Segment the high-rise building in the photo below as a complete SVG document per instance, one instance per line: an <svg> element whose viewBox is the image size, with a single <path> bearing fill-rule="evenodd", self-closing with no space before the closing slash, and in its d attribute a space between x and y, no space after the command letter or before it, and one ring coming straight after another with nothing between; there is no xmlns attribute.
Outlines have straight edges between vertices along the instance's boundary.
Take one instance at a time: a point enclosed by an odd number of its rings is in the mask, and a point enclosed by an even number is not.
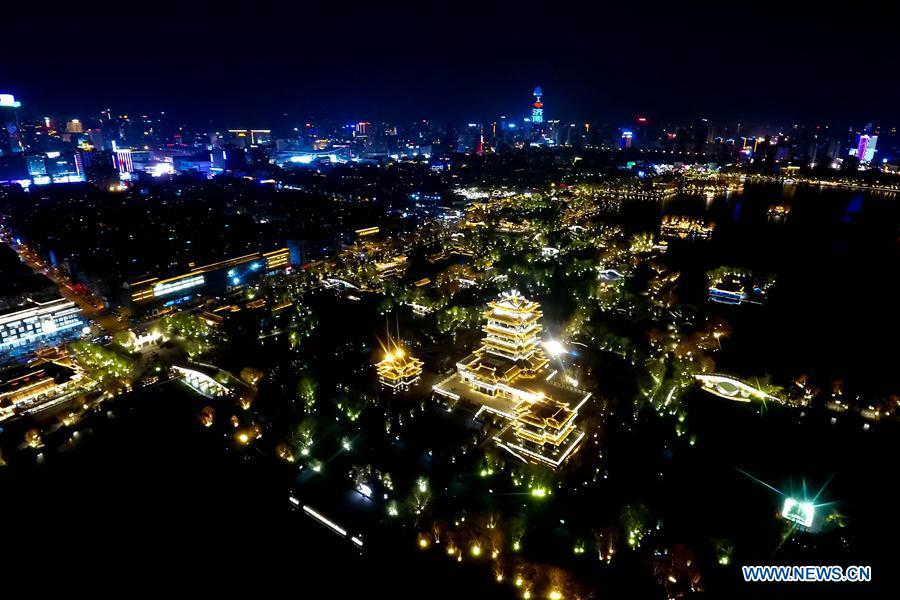
<svg viewBox="0 0 900 600"><path fill-rule="evenodd" d="M457 138L457 151L463 153L480 155L484 152L483 129L481 123L469 123L459 134Z"/></svg>
<svg viewBox="0 0 900 600"><path fill-rule="evenodd" d="M83 181L78 164L79 158L77 153L68 152L64 153L57 151L46 152L46 158L45 163L47 167L48 175L54 183L78 182Z"/></svg>
<svg viewBox="0 0 900 600"><path fill-rule="evenodd" d="M0 157L0 183L28 183L29 177L28 163L24 155L19 154L15 155L8 154Z"/></svg>
<svg viewBox="0 0 900 600"><path fill-rule="evenodd" d="M113 160L119 172L120 176L126 175L130 178L130 174L134 172L134 165L131 150L126 148L119 148L114 144Z"/></svg>
<svg viewBox="0 0 900 600"><path fill-rule="evenodd" d="M863 134L859 136L856 153L860 163L867 164L871 162L874 158L878 137L877 135Z"/></svg>
<svg viewBox="0 0 900 600"><path fill-rule="evenodd" d="M539 86L533 91L535 99L532 105L532 112L531 121L534 126L541 127L544 121L542 97L543 95L542 88Z"/></svg>
<svg viewBox="0 0 900 600"><path fill-rule="evenodd" d="M632 128L634 135L633 144L638 147L647 147L649 140L649 135L648 131L649 127L649 122L646 116L639 115L635 118L635 122Z"/></svg>
<svg viewBox="0 0 900 600"><path fill-rule="evenodd" d="M267 129L229 129L227 132L227 141L237 147L246 149L247 148L270 144L272 140L271 130Z"/></svg>
<svg viewBox="0 0 900 600"><path fill-rule="evenodd" d="M828 142L826 154L829 159L834 160L840 157L841 153L842 144L840 139L833 139Z"/></svg>
<svg viewBox="0 0 900 600"><path fill-rule="evenodd" d="M543 93L541 87L539 86L534 89L534 101L532 104L530 123L531 137L533 141L540 141L544 133L544 112L542 99Z"/></svg>
<svg viewBox="0 0 900 600"><path fill-rule="evenodd" d="M14 108L18 108L21 106L21 102L17 101L13 94L0 94L0 107Z"/></svg>
<svg viewBox="0 0 900 600"><path fill-rule="evenodd" d="M85 180L105 189L119 184L119 172L112 153L107 151L82 149L76 152L76 164L79 174L83 176Z"/></svg>
<svg viewBox="0 0 900 600"><path fill-rule="evenodd" d="M22 142L17 109L21 106L21 102L17 101L12 94L0 94L0 155L20 153L24 151L24 147Z"/></svg>
<svg viewBox="0 0 900 600"><path fill-rule="evenodd" d="M0 156L0 182L11 183L17 183L21 185L44 184L51 183L51 179L47 164L48 154L26 154L18 153Z"/></svg>

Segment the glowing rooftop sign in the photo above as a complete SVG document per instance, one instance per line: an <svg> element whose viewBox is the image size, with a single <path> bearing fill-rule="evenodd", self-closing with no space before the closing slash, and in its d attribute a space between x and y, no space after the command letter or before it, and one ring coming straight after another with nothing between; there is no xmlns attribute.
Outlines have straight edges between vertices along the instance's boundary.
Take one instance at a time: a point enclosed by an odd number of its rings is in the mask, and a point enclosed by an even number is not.
<svg viewBox="0 0 900 600"><path fill-rule="evenodd" d="M10 94L0 94L0 107L5 107L18 108L21 106L21 102L15 100L14 95Z"/></svg>
<svg viewBox="0 0 900 600"><path fill-rule="evenodd" d="M205 279L203 275L197 275L189 277L182 278L169 282L160 283L154 286L153 291L154 297L162 297L177 292L203 285L205 283Z"/></svg>
<svg viewBox="0 0 900 600"><path fill-rule="evenodd" d="M787 520L791 521L808 528L812 525L814 517L814 505L810 502L801 502L793 498L786 498L782 512L782 516Z"/></svg>

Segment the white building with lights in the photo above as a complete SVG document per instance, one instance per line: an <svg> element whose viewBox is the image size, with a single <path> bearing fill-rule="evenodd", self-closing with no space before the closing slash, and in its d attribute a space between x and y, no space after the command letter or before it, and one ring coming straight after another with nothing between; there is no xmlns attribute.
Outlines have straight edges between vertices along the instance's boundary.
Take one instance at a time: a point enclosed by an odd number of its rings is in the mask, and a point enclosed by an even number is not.
<svg viewBox="0 0 900 600"><path fill-rule="evenodd" d="M27 350L42 344L50 343L54 344L64 339L79 335L85 323L81 315L81 310L73 301L59 297L43 300L28 298L21 304L0 311L0 353L11 353L18 350Z"/></svg>

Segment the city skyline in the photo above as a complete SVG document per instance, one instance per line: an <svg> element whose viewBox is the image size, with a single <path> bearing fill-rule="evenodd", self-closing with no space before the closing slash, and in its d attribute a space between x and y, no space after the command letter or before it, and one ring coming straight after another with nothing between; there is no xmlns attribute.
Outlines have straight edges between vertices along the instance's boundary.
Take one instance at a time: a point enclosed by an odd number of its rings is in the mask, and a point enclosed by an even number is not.
<svg viewBox="0 0 900 600"><path fill-rule="evenodd" d="M11 33L10 45L23 48L27 40L42 39L5 66L3 84L42 113L92 114L107 107L145 113L165 111L184 121L275 121L286 113L299 121L313 116L338 119L469 121L527 112L520 99L540 84L555 119L623 122L644 113L658 122L679 122L705 117L715 121L856 123L897 121L900 89L894 78L883 78L878 59L890 52L890 8L861 14L865 27L798 7L724 7L708 2L687 8L659 6L638 13L625 7L585 9L576 20L559 17L546 23L524 6L508 5L478 9L461 5L447 11L415 5L390 9L356 8L346 13L319 5L298 9L264 6L250 14L216 14L201 6L183 8L176 20L164 13L117 11L92 16L87 31L96 32L101 69L89 68L96 55L68 37L48 34L44 25L24 18ZM854 52L861 37L865 52Z"/></svg>

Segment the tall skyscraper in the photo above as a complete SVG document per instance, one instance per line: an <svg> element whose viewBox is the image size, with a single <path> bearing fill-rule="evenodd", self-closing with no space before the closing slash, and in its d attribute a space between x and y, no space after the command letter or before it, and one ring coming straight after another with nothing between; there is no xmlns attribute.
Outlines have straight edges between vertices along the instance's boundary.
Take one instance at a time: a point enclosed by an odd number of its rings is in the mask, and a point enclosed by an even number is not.
<svg viewBox="0 0 900 600"><path fill-rule="evenodd" d="M859 159L860 163L870 163L874 158L878 137L877 135L863 134L859 136L857 150L857 156Z"/></svg>
<svg viewBox="0 0 900 600"><path fill-rule="evenodd" d="M17 101L12 94L0 94L0 155L22 153L24 149L22 142L17 109L21 106L21 102Z"/></svg>
<svg viewBox="0 0 900 600"><path fill-rule="evenodd" d="M457 142L457 152L471 154L482 155L484 151L483 126L479 123L469 123L463 131L458 135Z"/></svg>
<svg viewBox="0 0 900 600"><path fill-rule="evenodd" d="M534 93L535 100L533 104L531 121L533 125L540 128L544 122L542 96L542 88L539 86L535 88Z"/></svg>

